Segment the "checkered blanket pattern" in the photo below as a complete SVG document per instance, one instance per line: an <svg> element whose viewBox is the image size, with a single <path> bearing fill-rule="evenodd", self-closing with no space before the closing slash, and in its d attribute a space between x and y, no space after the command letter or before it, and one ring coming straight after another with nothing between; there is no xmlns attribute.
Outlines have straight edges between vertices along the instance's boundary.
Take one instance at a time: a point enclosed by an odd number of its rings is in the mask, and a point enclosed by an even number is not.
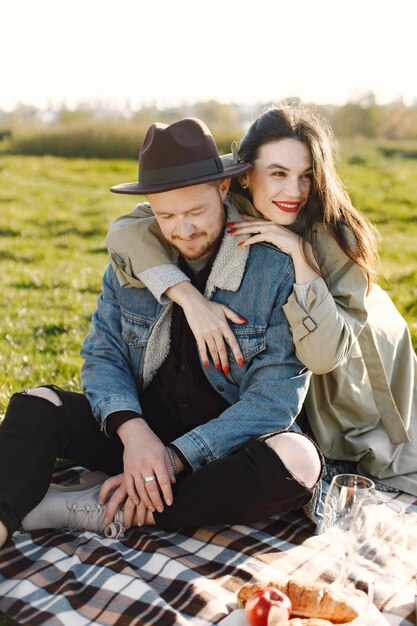
<svg viewBox="0 0 417 626"><path fill-rule="evenodd" d="M329 553L325 535L314 535L314 527L302 514L293 513L250 526L209 527L184 530L180 533L168 533L149 528L132 530L123 540L108 539L89 533L48 530L16 534L13 543L2 549L0 563L0 611L20 624L51 626L98 626L180 625L207 626L219 623L235 606L236 592L243 583L259 580L267 581L288 576L322 580L334 580L337 571ZM394 626L410 626L414 623L414 599L416 552L415 547L404 565L404 584L401 591L377 597L379 607ZM404 494L391 494L404 502L413 519L417 515L417 500ZM79 468L59 471L55 482L72 483Z"/></svg>

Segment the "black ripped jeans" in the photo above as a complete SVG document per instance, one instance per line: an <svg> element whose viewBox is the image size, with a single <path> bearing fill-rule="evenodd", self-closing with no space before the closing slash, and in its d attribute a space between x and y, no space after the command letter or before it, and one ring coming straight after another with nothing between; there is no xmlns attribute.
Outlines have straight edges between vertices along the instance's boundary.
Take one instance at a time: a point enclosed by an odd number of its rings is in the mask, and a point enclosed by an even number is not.
<svg viewBox="0 0 417 626"><path fill-rule="evenodd" d="M0 519L6 526L10 535L19 528L22 519L42 500L49 486L57 457L62 457L91 470L100 470L110 475L123 472L123 445L116 435L110 438L103 433L93 416L88 401L82 394L54 389L63 401L63 406L57 406L45 399L22 393L12 397L0 429ZM315 487L310 489L299 483L288 471L274 451L261 438L250 442L229 456L210 463L192 474L179 476L173 488L174 502L161 513L154 512L155 522L160 529L172 530L184 527L217 524L253 523L277 513L282 513L300 508L311 500Z"/></svg>

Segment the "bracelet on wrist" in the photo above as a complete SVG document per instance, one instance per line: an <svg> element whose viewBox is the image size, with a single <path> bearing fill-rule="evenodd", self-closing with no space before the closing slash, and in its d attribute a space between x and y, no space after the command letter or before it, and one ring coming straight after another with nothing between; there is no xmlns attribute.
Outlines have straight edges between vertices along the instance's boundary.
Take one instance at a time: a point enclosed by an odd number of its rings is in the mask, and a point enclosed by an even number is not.
<svg viewBox="0 0 417 626"><path fill-rule="evenodd" d="M178 471L173 451L169 446L166 446L166 449L170 460L171 466L173 473L174 477L176 475Z"/></svg>

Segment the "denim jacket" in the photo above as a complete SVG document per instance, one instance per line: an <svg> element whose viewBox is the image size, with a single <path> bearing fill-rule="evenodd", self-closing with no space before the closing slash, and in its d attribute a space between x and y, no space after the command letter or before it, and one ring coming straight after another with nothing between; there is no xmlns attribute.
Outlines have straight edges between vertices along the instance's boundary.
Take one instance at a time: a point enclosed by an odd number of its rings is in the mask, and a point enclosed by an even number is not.
<svg viewBox="0 0 417 626"><path fill-rule="evenodd" d="M283 307L293 289L294 271L290 257L272 246L262 244L237 249L235 237L225 233L206 285L205 296L212 301L222 303L239 313L249 323L231 327L240 344L244 359L244 368L240 367L229 350L230 373L226 376L212 365L208 368L201 366L210 383L231 405L217 418L198 426L174 441L194 470L218 458L224 457L253 437L284 430L299 430L295 421L306 395L310 373L295 356L293 340ZM172 303L161 303L146 289L122 288L113 269L109 264L103 279L103 290L99 297L91 328L82 346L81 354L84 360L81 373L83 389L104 432L108 415L116 411L131 410L141 413L140 396L169 353ZM239 216L235 208L228 204L228 221L237 221Z"/></svg>

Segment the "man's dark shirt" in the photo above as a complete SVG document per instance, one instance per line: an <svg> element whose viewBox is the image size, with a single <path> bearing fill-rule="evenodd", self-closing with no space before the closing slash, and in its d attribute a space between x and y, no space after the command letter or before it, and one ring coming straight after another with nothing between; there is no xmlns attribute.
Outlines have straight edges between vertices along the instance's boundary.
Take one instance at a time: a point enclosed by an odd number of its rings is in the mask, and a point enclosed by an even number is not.
<svg viewBox="0 0 417 626"><path fill-rule="evenodd" d="M140 399L144 418L152 430L157 430L159 438L166 444L183 434L221 414L230 404L220 396L208 381L202 368L195 339L181 307L174 303L171 328L171 344L169 354L153 378L149 386L140 394ZM204 268L195 275L184 260L180 258L180 267L190 278L193 285L203 294L216 254L212 256ZM120 411L109 416L107 432L111 434L125 421L139 415L131 411ZM215 367L211 361L210 367ZM155 423L158 427L154 428Z"/></svg>

